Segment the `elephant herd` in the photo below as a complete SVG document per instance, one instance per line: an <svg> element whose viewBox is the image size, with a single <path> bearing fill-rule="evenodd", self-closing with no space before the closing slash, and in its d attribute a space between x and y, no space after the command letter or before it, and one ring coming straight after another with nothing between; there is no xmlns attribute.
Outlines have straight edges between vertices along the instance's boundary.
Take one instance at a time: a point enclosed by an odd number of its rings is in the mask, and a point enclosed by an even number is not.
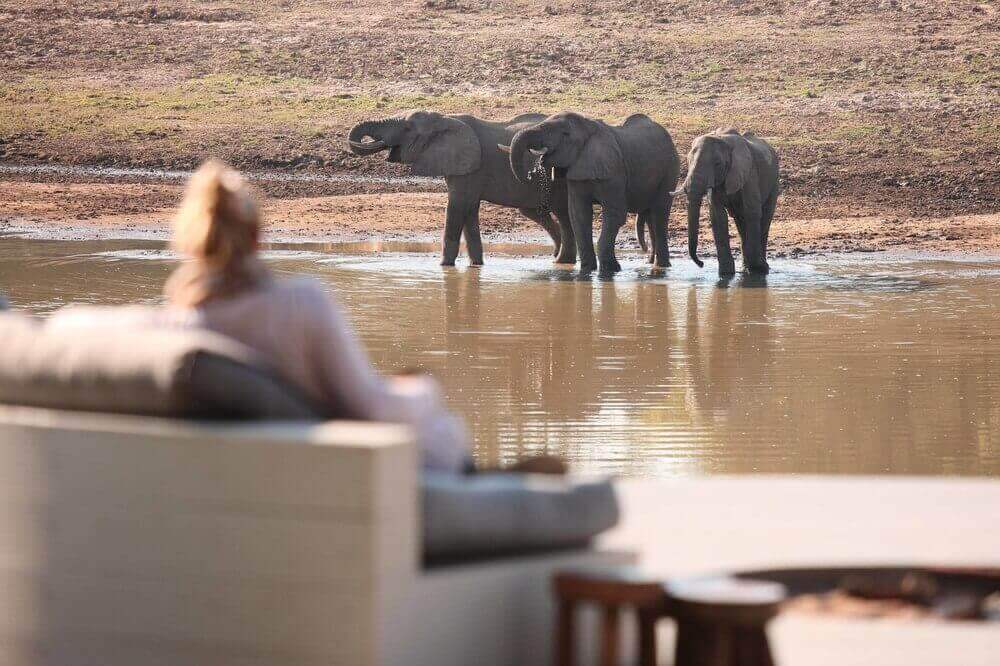
<svg viewBox="0 0 1000 666"><path fill-rule="evenodd" d="M676 189L680 168L678 153L667 130L643 114L633 114L618 127L573 112L519 115L507 122L491 122L468 115L445 115L428 111L415 111L360 123L351 130L347 141L352 152L363 157L388 150L387 162L409 164L415 175L444 177L449 192L442 250L442 265L454 265L463 233L472 265L484 263L478 212L482 201L515 208L545 229L552 239L557 263L574 265L579 257L581 271L617 272L621 267L615 256L615 240L629 213L637 214L636 233L644 250L647 229L651 240L648 262L659 269L670 265L666 226L674 197L684 193L688 200L688 242L691 259L702 266L697 254L699 217L702 200L707 197L721 276L736 273L727 228L731 215L739 232L746 271L765 273L768 236L778 194L778 157L770 144L750 133L723 128L695 139L688 156L688 171L681 187ZM595 253L592 228L594 203L602 207L602 225Z"/></svg>

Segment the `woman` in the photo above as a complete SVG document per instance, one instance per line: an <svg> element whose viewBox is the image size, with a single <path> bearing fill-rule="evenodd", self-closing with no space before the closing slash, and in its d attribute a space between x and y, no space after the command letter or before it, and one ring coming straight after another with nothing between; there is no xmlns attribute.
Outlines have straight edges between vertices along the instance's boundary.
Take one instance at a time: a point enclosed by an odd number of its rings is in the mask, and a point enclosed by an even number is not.
<svg viewBox="0 0 1000 666"><path fill-rule="evenodd" d="M188 258L170 277L164 289L170 308L186 319L239 341L264 355L285 378L303 388L312 398L345 418L403 423L414 427L426 469L463 471L469 459L466 431L461 421L443 406L438 385L429 375L411 375L383 378L375 372L340 308L316 281L300 278L275 278L258 256L261 221L259 209L243 177L220 162L211 161L203 165L191 179L175 220L173 247Z"/></svg>

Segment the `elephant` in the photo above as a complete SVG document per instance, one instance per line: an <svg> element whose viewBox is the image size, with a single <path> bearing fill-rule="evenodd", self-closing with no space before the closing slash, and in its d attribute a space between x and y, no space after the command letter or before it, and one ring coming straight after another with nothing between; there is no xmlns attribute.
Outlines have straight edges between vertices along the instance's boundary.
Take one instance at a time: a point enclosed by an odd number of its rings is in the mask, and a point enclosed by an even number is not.
<svg viewBox="0 0 1000 666"><path fill-rule="evenodd" d="M599 256L601 272L616 272L622 269L615 256L614 247L618 231L625 223L628 212L638 213L636 233L642 238L643 228L647 223L653 240L652 262L657 268L670 265L667 241L667 222L672 202L671 190L675 187L679 173L679 158L669 133L643 113L632 115L619 127L572 112L560 112L517 132L510 145L510 167L520 182L526 180L526 156L529 151L542 156L545 166L554 170L558 180L566 180L569 215L583 272L598 269ZM592 231L594 202L602 206L602 228L598 243L599 255L595 256Z"/></svg>
<svg viewBox="0 0 1000 666"><path fill-rule="evenodd" d="M766 258L769 231L779 193L779 162L777 154L770 145L750 132L740 134L735 128L720 128L714 132L697 137L694 141L688 156L688 172L681 188L674 192L675 196L686 193L688 201L688 244L690 257L700 267L704 265L697 255L700 210L702 199L709 195L712 228L719 264L719 276L727 276L736 273L730 243L727 212L733 216L740 236L745 270L765 274L770 270Z"/></svg>
<svg viewBox="0 0 1000 666"><path fill-rule="evenodd" d="M576 260L576 248L569 219L564 183L553 183L551 193L543 191L538 183L517 181L510 172L507 156L496 146L508 143L517 131L543 119L542 114L522 114L506 122L491 122L468 115L444 115L435 112L418 110L387 118L361 122L351 130L348 137L349 148L354 154L365 156L388 150L387 162L410 164L414 174L424 176L443 176L449 190L441 265L453 266L458 253L461 236L464 232L471 265L483 265L483 254L479 223L479 208L482 201L519 209L521 213L544 228L554 242L556 263L574 264ZM549 209L557 216L558 224L553 222Z"/></svg>

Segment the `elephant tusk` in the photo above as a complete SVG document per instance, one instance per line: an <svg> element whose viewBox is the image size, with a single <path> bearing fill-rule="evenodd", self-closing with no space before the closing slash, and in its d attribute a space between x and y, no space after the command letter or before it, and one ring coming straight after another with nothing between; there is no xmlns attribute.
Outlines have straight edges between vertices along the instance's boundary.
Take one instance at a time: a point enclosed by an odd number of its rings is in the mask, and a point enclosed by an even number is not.
<svg viewBox="0 0 1000 666"><path fill-rule="evenodd" d="M510 155L511 149L512 148L508 145L501 144L497 144L498 149L502 152Z"/></svg>
<svg viewBox="0 0 1000 666"><path fill-rule="evenodd" d="M363 150L369 150L380 149L386 146L385 141L373 141L369 142L357 141L349 141L350 145L355 148Z"/></svg>
<svg viewBox="0 0 1000 666"><path fill-rule="evenodd" d="M529 149L532 154L536 156L542 156L546 154L548 152L548 148L544 148L540 150L532 148Z"/></svg>
<svg viewBox="0 0 1000 666"><path fill-rule="evenodd" d="M670 193L670 196L674 197L685 193L685 191L683 187L682 187Z"/></svg>

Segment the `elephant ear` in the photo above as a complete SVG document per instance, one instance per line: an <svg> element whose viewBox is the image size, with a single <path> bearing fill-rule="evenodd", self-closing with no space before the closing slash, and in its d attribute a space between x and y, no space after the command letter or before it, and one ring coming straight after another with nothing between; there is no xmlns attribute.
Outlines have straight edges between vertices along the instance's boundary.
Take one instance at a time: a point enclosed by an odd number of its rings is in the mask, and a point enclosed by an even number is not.
<svg viewBox="0 0 1000 666"><path fill-rule="evenodd" d="M605 126L598 126L583 146L577 159L567 172L566 177L571 180L601 180L610 178L624 172L624 159L617 141L610 129Z"/></svg>
<svg viewBox="0 0 1000 666"><path fill-rule="evenodd" d="M480 167L482 157L479 139L471 127L457 118L435 114L429 114L418 122L419 138L412 150L411 156L413 173L420 176L453 176L471 174Z"/></svg>
<svg viewBox="0 0 1000 666"><path fill-rule="evenodd" d="M731 154L731 160L725 181L725 192L731 195L742 189L750 174L753 163L752 156L746 140L738 134L727 134L723 135L723 140L730 146Z"/></svg>

